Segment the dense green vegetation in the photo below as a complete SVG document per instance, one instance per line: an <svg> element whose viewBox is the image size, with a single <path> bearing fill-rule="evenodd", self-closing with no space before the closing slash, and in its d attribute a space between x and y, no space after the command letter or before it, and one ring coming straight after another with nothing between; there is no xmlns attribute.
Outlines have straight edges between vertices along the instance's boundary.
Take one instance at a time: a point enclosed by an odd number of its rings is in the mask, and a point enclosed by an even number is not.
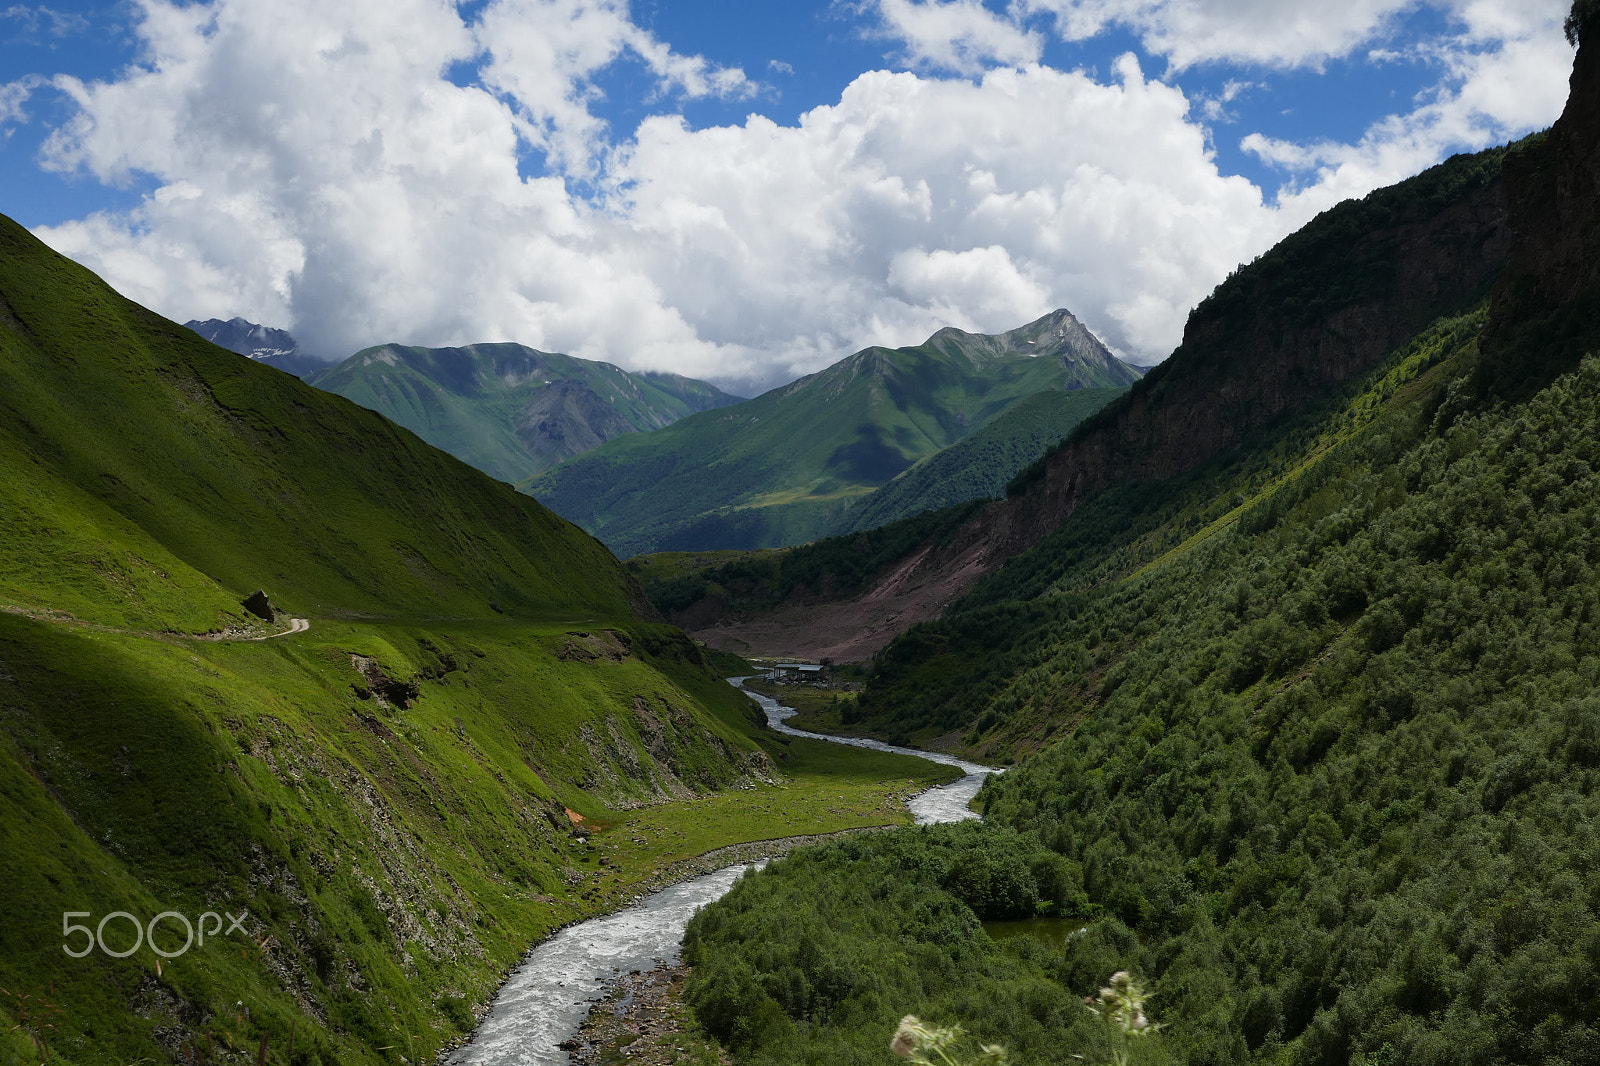
<svg viewBox="0 0 1600 1066"><path fill-rule="evenodd" d="M959 440L1020 399L1047 389L1117 388L1136 380L1139 372L1120 363L1067 313L1059 312L997 338L944 329L922 345L897 349L869 348L805 378L735 406L689 416L664 429L621 437L520 486L603 540L622 556L654 552L773 547L802 543L837 530L853 502L885 484L919 460Z"/></svg>
<svg viewBox="0 0 1600 1066"><path fill-rule="evenodd" d="M511 342L451 348L426 348L390 344L367 349L307 377L308 383L348 398L417 433L424 440L499 479L512 482L529 478L619 435L661 428L689 414L739 402L707 383L668 373L630 373L610 364L542 352Z"/></svg>
<svg viewBox="0 0 1600 1066"><path fill-rule="evenodd" d="M906 1012L932 1018L959 1018L977 1039L1002 1043L1029 1062L1066 1064L1109 1048L1110 1035L1081 1002L1108 978L1111 953L1098 938L1066 938L1082 921L1044 924L1054 932L1044 941L1032 936L990 937L981 922L1089 912L1077 866L1029 835L965 823L859 836L794 853L758 876L745 876L723 900L699 913L685 933L685 957L694 967L688 993L701 1025L733 1051L740 1063L826 1063L830 1066L867 1066L887 1062L887 1039Z"/></svg>
<svg viewBox="0 0 1600 1066"><path fill-rule="evenodd" d="M1000 498L1011 480L1049 448L1070 433L1076 425L1122 393L1123 389L1047 390L1021 400L961 440L929 456L861 500L847 511L839 534L875 528L927 511L940 509L980 499Z"/></svg>
<svg viewBox="0 0 1600 1066"><path fill-rule="evenodd" d="M998 822L1034 826L1084 865L1091 893L1150 946L1134 956L1156 975L1182 956L1213 953L1215 988L1193 990L1158 979L1173 1013L1209 1030L1215 1062L1286 1044L1293 1060L1588 1062L1600 1043L1594 997L1600 926L1587 872L1596 864L1596 734L1594 628L1600 597L1590 572L1600 555L1595 538L1599 365L1592 361L1520 409L1467 414L1444 406L1435 423L1373 434L1337 475L1306 482L1254 518L1265 528L1230 538L1166 574L1131 583L1096 609L1103 634L1131 645L1101 680L1098 705L1072 738L995 786L986 801ZM1185 577L1193 591L1158 610L1154 599L1175 597Z"/></svg>
<svg viewBox="0 0 1600 1066"><path fill-rule="evenodd" d="M1600 976L1600 910L1587 874L1600 859L1600 707L1595 706L1600 503L1600 360L1590 360L1519 407L1481 403L1471 393L1477 316L1442 324L1369 381L1312 434L1302 422L1287 426L1278 455L1210 473L1211 510L1199 481L1186 481L1162 504L1154 494L1083 509L1039 555L906 643L885 675L907 715L968 723L970 741L1039 742L1050 731L1065 735L990 784L980 798L992 824L1040 840L1079 874L1087 930L1053 965L1090 955L1101 969L1130 968L1152 979L1168 1052L1188 1063L1591 1062L1600 1042L1594 987ZM905 1009L977 1029L989 1015L1019 1012L1029 1000L987 982L982 1010L903 997ZM857 869L811 894L891 891ZM872 1026L854 1016L837 1020L840 1042Z"/></svg>

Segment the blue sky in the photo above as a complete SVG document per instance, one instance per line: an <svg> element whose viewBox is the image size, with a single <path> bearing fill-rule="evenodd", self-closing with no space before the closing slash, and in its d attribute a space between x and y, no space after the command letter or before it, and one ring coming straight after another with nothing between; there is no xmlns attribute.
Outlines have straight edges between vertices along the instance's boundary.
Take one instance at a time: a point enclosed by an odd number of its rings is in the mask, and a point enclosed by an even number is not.
<svg viewBox="0 0 1600 1066"><path fill-rule="evenodd" d="M74 2L0 5L0 208L128 294L177 319L236 314L289 329L330 359L371 343L514 340L640 368L671 369L750 389L815 369L867 343L913 343L944 324L997 331L1065 305L1127 358L1153 363L1177 342L1187 310L1228 272L1328 205L1406 176L1456 151L1479 149L1548 125L1560 110L1571 53L1561 36L1562 0L1350 0L1334 6L1256 0L870 0L776 3L595 0L345 0Z"/></svg>

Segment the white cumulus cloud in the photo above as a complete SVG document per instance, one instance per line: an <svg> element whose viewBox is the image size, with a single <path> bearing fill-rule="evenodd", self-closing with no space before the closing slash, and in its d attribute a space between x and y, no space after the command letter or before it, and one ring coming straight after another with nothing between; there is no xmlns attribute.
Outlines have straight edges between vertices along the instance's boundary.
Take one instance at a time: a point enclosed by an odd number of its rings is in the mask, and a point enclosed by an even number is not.
<svg viewBox="0 0 1600 1066"><path fill-rule="evenodd" d="M37 232L133 297L177 319L238 315L293 330L307 348L333 358L383 340L435 345L501 340L760 387L814 370L868 343L914 343L945 324L996 332L1065 305L1117 350L1146 363L1164 357L1178 341L1188 309L1222 277L1327 203L1415 171L1450 148L1553 119L1569 55L1546 11L1518 14L1491 0L1459 4L1458 36L1441 46L1442 89L1351 145L1245 141L1293 182L1279 203L1216 165L1205 125L1208 101L1146 75L1130 54L1104 76L1040 65L1041 33L1020 7L1000 14L971 0L875 0L871 17L898 33L914 71L862 73L832 102L786 125L752 113L741 124L697 129L668 113L616 131L595 115L601 75L620 61L644 70L660 100L753 97L745 74L681 52L635 25L623 0L493 0L469 18L450 0L211 0L140 0L141 62L103 83L56 78L77 114L48 139L44 165L111 184L153 180L157 189L132 210L107 211ZM1205 16L1195 40L1221 42L1252 5L1049 0L1065 28L1137 18L1150 34ZM1344 40L1365 40L1396 5L1355 3ZM1310 62L1293 25L1261 30L1289 42L1278 54Z"/></svg>
<svg viewBox="0 0 1600 1066"><path fill-rule="evenodd" d="M1277 0L1018 0L1018 10L1027 14L1047 13L1053 17L1060 35L1072 41L1096 36L1112 26L1122 26L1138 34L1147 51L1166 57L1176 70L1217 59L1275 67L1314 66L1341 55L1376 37L1395 16L1416 5L1416 0L1343 0L1337 3L1312 3Z"/></svg>
<svg viewBox="0 0 1600 1066"><path fill-rule="evenodd" d="M993 64L1019 66L1038 61L1042 53L1041 35L985 8L979 0L874 0L873 6L881 22L880 32L903 43L906 53L903 58L908 66L950 71L968 75L979 73Z"/></svg>
<svg viewBox="0 0 1600 1066"><path fill-rule="evenodd" d="M1444 71L1444 78L1410 111L1393 114L1373 124L1357 143L1322 142L1296 143L1250 133L1241 142L1244 149L1292 174L1299 182L1279 193L1289 219L1303 220L1344 198L1358 196L1423 169L1455 151L1486 148L1553 121L1566 100L1572 52L1560 29L1568 4L1558 0L1509 5L1477 0L1461 5L1462 33L1430 45L1428 49Z"/></svg>

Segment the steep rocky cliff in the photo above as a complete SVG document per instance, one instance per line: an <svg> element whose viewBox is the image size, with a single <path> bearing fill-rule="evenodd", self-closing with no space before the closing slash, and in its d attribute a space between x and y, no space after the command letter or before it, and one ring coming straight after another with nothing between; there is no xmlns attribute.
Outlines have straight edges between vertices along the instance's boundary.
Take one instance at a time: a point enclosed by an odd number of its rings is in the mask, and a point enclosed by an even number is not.
<svg viewBox="0 0 1600 1066"><path fill-rule="evenodd" d="M1336 206L1251 264L1240 269L1192 312L1180 347L1121 400L1101 412L1013 487L1012 497L983 514L971 532L1001 558L1024 550L1058 525L1081 502L1119 478L1160 479L1195 467L1238 445L1254 430L1371 366L1431 321L1479 300L1503 270L1508 244L1504 187L1499 173L1503 150L1452 159L1400 184Z"/></svg>
<svg viewBox="0 0 1600 1066"><path fill-rule="evenodd" d="M1600 321L1592 312L1600 303L1600 125L1600 29L1594 3L1576 5L1567 29L1578 47L1565 111L1546 134L1528 139L1508 152L1504 165L1510 243L1505 272L1495 290L1480 383L1500 393L1522 393L1575 366L1580 355L1600 344Z"/></svg>

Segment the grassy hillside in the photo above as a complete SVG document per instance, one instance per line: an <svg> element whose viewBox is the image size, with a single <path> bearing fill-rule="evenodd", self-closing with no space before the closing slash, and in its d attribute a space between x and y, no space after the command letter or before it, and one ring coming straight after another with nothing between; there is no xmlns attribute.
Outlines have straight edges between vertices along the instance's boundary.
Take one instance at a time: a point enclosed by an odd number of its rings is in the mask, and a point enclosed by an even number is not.
<svg viewBox="0 0 1600 1066"><path fill-rule="evenodd" d="M618 617L629 613L630 584L608 552L569 524L368 411L228 352L122 299L81 268L50 254L20 227L0 225L0 289L7 310L0 322L0 512L0 599L15 606L66 611L86 621L189 631L214 629L239 615L238 601L260 586L295 613L486 617L546 615L552 611Z"/></svg>
<svg viewBox="0 0 1600 1066"><path fill-rule="evenodd" d="M705 382L665 373L631 373L609 364L538 351L513 342L450 348L423 348L389 344L367 349L306 379L318 387L342 395L417 433L424 440L505 482L527 479L619 435L661 428L689 414L739 402Z"/></svg>
<svg viewBox="0 0 1600 1066"><path fill-rule="evenodd" d="M0 222L0 707L0 1063L265 1062L277 1065L426 1061L470 1029L507 969L541 933L619 903L668 863L726 843L902 820L895 799L928 764L856 760L830 775L807 750L756 747L749 702L720 681L679 631L638 618L639 588L599 542L517 493L354 404L227 352L131 303L6 220ZM261 586L309 630L247 616L240 601ZM239 916L190 946L184 934L207 914ZM101 945L77 958L85 934L62 923L101 931ZM604 844L598 852L575 833L577 818Z"/></svg>
<svg viewBox="0 0 1600 1066"><path fill-rule="evenodd" d="M1119 363L1065 311L996 338L943 329L922 346L892 350L872 347L823 371L736 406L691 416L662 430L619 438L522 486L556 511L576 521L625 556L660 551L771 547L804 542L834 530L849 504L886 483L920 459L956 441L1021 398L1046 389L1120 387L1136 379L1138 372Z"/></svg>
<svg viewBox="0 0 1600 1066"><path fill-rule="evenodd" d="M961 440L925 458L887 484L859 500L844 516L843 526L833 531L840 534L874 528L922 513L976 500L1002 497L1009 482L1084 420L1126 390L1088 388L1068 391L1047 390L1022 399Z"/></svg>

